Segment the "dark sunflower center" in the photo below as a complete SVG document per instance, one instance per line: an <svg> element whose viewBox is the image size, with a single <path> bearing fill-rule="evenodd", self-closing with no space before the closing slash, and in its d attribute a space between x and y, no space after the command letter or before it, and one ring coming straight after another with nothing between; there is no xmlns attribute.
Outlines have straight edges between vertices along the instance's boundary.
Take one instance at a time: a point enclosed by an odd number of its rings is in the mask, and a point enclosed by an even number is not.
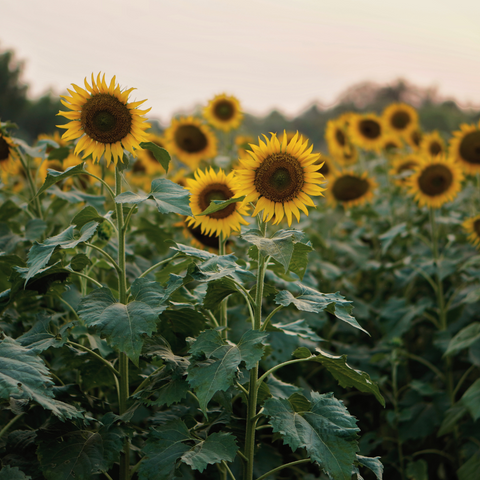
<svg viewBox="0 0 480 480"><path fill-rule="evenodd" d="M466 162L474 164L480 164L480 130L468 133L462 140L460 144L460 155Z"/></svg>
<svg viewBox="0 0 480 480"><path fill-rule="evenodd" d="M351 175L344 175L336 180L332 188L332 193L336 200L342 202L346 202L356 200L364 196L369 191L369 184L367 180Z"/></svg>
<svg viewBox="0 0 480 480"><path fill-rule="evenodd" d="M337 141L341 146L345 146L346 142L345 136L343 132L339 129L337 128L335 132L335 137Z"/></svg>
<svg viewBox="0 0 480 480"><path fill-rule="evenodd" d="M199 205L202 211L203 211L210 205L211 201L216 200L226 201L234 196L233 192L224 184L214 183L205 187L199 195ZM232 203L220 211L208 214L208 217L218 219L226 218L235 212L236 208L236 204Z"/></svg>
<svg viewBox="0 0 480 480"><path fill-rule="evenodd" d="M298 160L291 155L286 153L274 153L266 158L261 164L255 173L254 185L259 193L266 198L274 202L289 202L301 192L304 184L304 174L303 169Z"/></svg>
<svg viewBox="0 0 480 480"><path fill-rule="evenodd" d="M210 236L206 235L201 232L201 226L195 227L187 226L188 230L195 239L203 245L209 248L219 249L219 236Z"/></svg>
<svg viewBox="0 0 480 480"><path fill-rule="evenodd" d="M196 153L201 152L207 147L208 143L207 137L204 134L197 126L193 125L181 125L176 129L174 137L176 145L182 150L189 153Z"/></svg>
<svg viewBox="0 0 480 480"><path fill-rule="evenodd" d="M7 143L5 139L0 137L0 162L3 162L8 160L10 153L10 147L8 143Z"/></svg>
<svg viewBox="0 0 480 480"><path fill-rule="evenodd" d="M366 120L362 120L359 125L360 133L365 137L372 140L378 138L381 134L381 128L378 122L374 120L368 119Z"/></svg>
<svg viewBox="0 0 480 480"><path fill-rule="evenodd" d="M411 121L410 115L407 112L403 111L397 111L399 112L395 112L391 118L391 123L394 128L401 130L405 129L410 123Z"/></svg>
<svg viewBox="0 0 480 480"><path fill-rule="evenodd" d="M441 153L443 149L442 150L442 145L438 142L437 141L433 141L430 145L429 148L430 154L433 156L435 156Z"/></svg>
<svg viewBox="0 0 480 480"><path fill-rule="evenodd" d="M109 94L100 93L91 96L82 107L81 118L81 124L86 134L92 139L104 144L113 143L120 141L130 133L132 124L132 116L128 108L115 97Z"/></svg>
<svg viewBox="0 0 480 480"><path fill-rule="evenodd" d="M146 168L144 164L141 160L142 159L137 159L133 165L132 170L133 173L137 173L141 174L146 173Z"/></svg>
<svg viewBox="0 0 480 480"><path fill-rule="evenodd" d="M408 170L412 170L414 167L418 165L417 162L409 161L402 164L398 167L397 173L401 173Z"/></svg>
<svg viewBox="0 0 480 480"><path fill-rule="evenodd" d="M318 172L325 176L329 174L330 170L329 166L327 162L324 162L322 167L318 170Z"/></svg>
<svg viewBox="0 0 480 480"><path fill-rule="evenodd" d="M217 118L223 121L228 121L234 116L235 110L233 105L230 101L226 100L221 100L216 103L214 109L214 113Z"/></svg>
<svg viewBox="0 0 480 480"><path fill-rule="evenodd" d="M426 195L433 196L441 195L447 191L453 182L453 176L451 171L447 166L439 164L434 164L425 168L419 177L418 182L420 190Z"/></svg>
<svg viewBox="0 0 480 480"><path fill-rule="evenodd" d="M480 219L477 219L473 224L473 228L476 234L480 237Z"/></svg>
<svg viewBox="0 0 480 480"><path fill-rule="evenodd" d="M400 147L395 143L392 141L387 141L384 147L386 151L391 151L396 149Z"/></svg>
<svg viewBox="0 0 480 480"><path fill-rule="evenodd" d="M420 145L421 139L422 137L420 132L418 131L413 131L411 134L411 140L414 145L418 147Z"/></svg>

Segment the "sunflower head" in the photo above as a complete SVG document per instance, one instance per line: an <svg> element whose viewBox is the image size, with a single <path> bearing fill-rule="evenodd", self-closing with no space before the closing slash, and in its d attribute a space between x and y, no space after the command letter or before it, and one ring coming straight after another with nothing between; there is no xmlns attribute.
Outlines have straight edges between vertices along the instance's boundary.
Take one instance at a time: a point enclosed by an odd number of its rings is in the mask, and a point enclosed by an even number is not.
<svg viewBox="0 0 480 480"><path fill-rule="evenodd" d="M281 142L273 132L270 139L264 135L265 142L258 138L258 145L251 144L250 158L239 159L240 166L235 172L238 189L238 195L246 195L245 202L256 202L253 217L263 210L263 221L269 221L273 219L273 223L278 224L286 215L289 227L292 222L292 214L299 222L301 209L308 216L307 206L315 206L310 196L322 195L324 189L319 186L324 182L324 177L319 171L323 164L315 164L319 159L320 155L311 153L314 145L308 146L308 140L304 140L298 133L289 142L285 132Z"/></svg>
<svg viewBox="0 0 480 480"><path fill-rule="evenodd" d="M7 173L14 173L16 165L18 158L16 151L16 146L13 140L6 134L0 132L0 169Z"/></svg>
<svg viewBox="0 0 480 480"><path fill-rule="evenodd" d="M201 161L210 159L216 156L217 152L217 139L209 127L200 121L200 119L190 116L188 117L182 117L178 119L173 119L170 127L166 129L164 134L167 150L178 158L183 163L195 171Z"/></svg>
<svg viewBox="0 0 480 480"><path fill-rule="evenodd" d="M451 161L441 154L436 157L431 157L423 162L414 169L414 173L408 178L406 184L411 194L413 194L420 207L425 206L435 208L439 208L445 203L454 199L461 189L461 183L463 179L463 174L459 165Z"/></svg>
<svg viewBox="0 0 480 480"><path fill-rule="evenodd" d="M79 139L75 149L75 155L83 151L83 158L91 155L94 162L99 161L103 154L108 166L113 160L115 167L123 158L123 149L126 149L136 157L136 150L141 149L140 143L148 140L145 130L150 127L143 116L150 110L140 110L136 108L147 100L129 103L128 98L133 88L122 91L114 76L108 86L104 79L99 72L96 81L92 73L91 86L85 77L84 83L85 89L73 84L73 90L67 89L71 96L62 96L61 103L72 111L61 111L57 113L72 121L66 124L57 126L66 130L62 137L66 141Z"/></svg>
<svg viewBox="0 0 480 480"><path fill-rule="evenodd" d="M232 203L222 210L206 215L198 216L210 206L211 201L216 200L220 200L224 201L237 196L233 172L227 175L220 169L217 173L211 168L204 172L198 169L194 173L194 179L187 179L187 189L191 191L190 205L193 215L192 217L187 217L186 224L194 228L200 227L202 234L211 236L212 235L219 236L221 232L225 238L230 236L231 231L240 231L242 225L249 225L242 215L248 215L247 206L240 202Z"/></svg>
<svg viewBox="0 0 480 480"><path fill-rule="evenodd" d="M345 170L334 173L331 177L327 196L329 204L334 205L341 204L345 209L355 206L361 205L373 198L373 192L377 186L376 182L373 178L369 178L366 172L359 174L349 170Z"/></svg>
<svg viewBox="0 0 480 480"><path fill-rule="evenodd" d="M424 134L421 141L420 146L420 150L423 155L429 157L434 157L441 154L445 154L445 142L437 130L429 133Z"/></svg>
<svg viewBox="0 0 480 480"><path fill-rule="evenodd" d="M352 142L356 145L366 150L370 150L379 152L384 144L385 127L382 118L372 113L366 114L352 114L349 121L348 132Z"/></svg>
<svg viewBox="0 0 480 480"><path fill-rule="evenodd" d="M407 137L410 132L418 128L418 115L415 109L410 105L403 103L394 103L385 108L382 115L384 121L387 129L403 136Z"/></svg>
<svg viewBox="0 0 480 480"><path fill-rule="evenodd" d="M412 171L424 161L422 156L413 153L406 155L399 155L395 157L392 162L392 167L389 171L389 173L393 178L395 184L402 187L406 185L406 181L409 175L414 172Z"/></svg>
<svg viewBox="0 0 480 480"><path fill-rule="evenodd" d="M466 174L473 174L480 173L480 120L478 125L473 125L462 124L459 131L455 131L453 134L453 138L450 140L449 153L452 159L453 159L461 164L463 169Z"/></svg>
<svg viewBox="0 0 480 480"><path fill-rule="evenodd" d="M343 151L350 146L350 141L347 135L347 125L345 121L341 119L334 120L328 120L325 131L325 138L329 151L332 156L340 156Z"/></svg>
<svg viewBox="0 0 480 480"><path fill-rule="evenodd" d="M243 118L243 114L241 110L239 101L233 96L229 96L222 94L214 97L205 108L203 114L206 120L214 127L227 132L228 131L238 128Z"/></svg>
<svg viewBox="0 0 480 480"><path fill-rule="evenodd" d="M395 154L396 153L403 148L403 143L401 139L398 135L391 133L386 133L383 138L382 148L387 155Z"/></svg>
<svg viewBox="0 0 480 480"><path fill-rule="evenodd" d="M472 244L478 248L480 248L480 215L475 216L467 219L461 224L468 235L468 239Z"/></svg>
<svg viewBox="0 0 480 480"><path fill-rule="evenodd" d="M408 133L405 137L405 139L408 144L412 149L414 151L419 151L421 142L423 137L423 132L418 128L416 128Z"/></svg>

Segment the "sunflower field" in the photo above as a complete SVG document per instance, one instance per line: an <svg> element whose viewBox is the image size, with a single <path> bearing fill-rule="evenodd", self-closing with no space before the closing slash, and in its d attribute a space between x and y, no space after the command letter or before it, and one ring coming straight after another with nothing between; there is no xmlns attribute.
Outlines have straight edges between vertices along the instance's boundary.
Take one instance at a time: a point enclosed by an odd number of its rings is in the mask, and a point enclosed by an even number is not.
<svg viewBox="0 0 480 480"><path fill-rule="evenodd" d="M164 130L148 118L148 100L133 101L131 88L122 88L115 78L92 74L62 97L57 129L29 142L16 133L17 126L5 117L0 123L0 460L0 480L178 479L247 480L315 479L473 480L480 469L480 151L480 118L445 129L427 129L413 106L401 100L381 109L341 111L314 133L322 148L314 146L309 133L283 125L261 132L249 125L236 97L220 93L191 115L176 116Z"/></svg>

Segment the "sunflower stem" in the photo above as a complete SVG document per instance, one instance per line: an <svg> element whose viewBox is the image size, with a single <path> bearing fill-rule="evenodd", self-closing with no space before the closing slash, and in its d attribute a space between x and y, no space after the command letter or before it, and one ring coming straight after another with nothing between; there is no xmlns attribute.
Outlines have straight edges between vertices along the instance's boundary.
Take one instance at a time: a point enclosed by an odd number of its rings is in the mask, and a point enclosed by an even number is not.
<svg viewBox="0 0 480 480"><path fill-rule="evenodd" d="M256 417L257 413L257 404L258 390L259 386L257 382L258 378L259 362L257 362L250 372L250 378L247 411L245 448L244 452L247 459L247 463L245 467L245 480L253 480L253 473L255 446L255 430L258 417ZM254 319L252 330L261 330L262 306L263 293L264 285L264 281L266 266L265 258L259 248L258 255L257 278ZM263 235L266 236L266 224L259 219L259 228Z"/></svg>
<svg viewBox="0 0 480 480"><path fill-rule="evenodd" d="M226 340L228 335L227 330L228 325L227 312L227 306L228 298L224 298L220 304L219 321L219 325L225 328L221 332L222 337ZM220 232L219 239L219 255L226 255L226 244L227 238L225 237L223 232Z"/></svg>
<svg viewBox="0 0 480 480"><path fill-rule="evenodd" d="M34 203L36 212L35 212L38 218L43 219L43 215L42 213L40 201L37 195L37 191L30 171L28 158L27 161L21 152L19 147L15 149L20 159L20 161L25 172L31 193L32 197L30 201Z"/></svg>
<svg viewBox="0 0 480 480"><path fill-rule="evenodd" d="M123 215L123 204L117 202L115 205L117 221L118 243L118 258L117 262L119 301L122 304L126 304L127 298L126 273L125 238L125 227ZM124 414L127 409L127 400L129 396L128 357L124 352L119 352L119 371L120 375L119 384L119 411L120 415ZM120 459L120 480L130 480L130 449L129 440L126 439L123 449L123 454ZM122 191L122 181L121 174L118 168L115 168L115 192L116 196L120 195Z"/></svg>

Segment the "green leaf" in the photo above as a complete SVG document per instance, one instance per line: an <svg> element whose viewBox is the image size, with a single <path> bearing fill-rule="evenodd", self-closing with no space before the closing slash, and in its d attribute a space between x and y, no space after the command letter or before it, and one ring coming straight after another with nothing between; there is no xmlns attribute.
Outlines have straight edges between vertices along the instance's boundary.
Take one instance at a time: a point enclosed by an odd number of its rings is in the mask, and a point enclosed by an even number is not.
<svg viewBox="0 0 480 480"><path fill-rule="evenodd" d="M31 329L15 340L20 344L38 354L51 347L58 348L63 346L68 338L62 338L62 335L53 335L50 330L50 324L54 318L43 313L41 313L36 315L35 323Z"/></svg>
<svg viewBox="0 0 480 480"><path fill-rule="evenodd" d="M243 360L247 369L251 369L263 355L264 349L263 341L268 335L262 332L250 330L244 334L237 345L223 339L218 330L207 330L199 335L196 340L191 346L190 351L192 355L191 363L188 369L187 381L196 391L201 410L205 413L208 403L218 391L226 391L232 385L239 371L239 366Z"/></svg>
<svg viewBox="0 0 480 480"><path fill-rule="evenodd" d="M155 158L162 166L167 173L168 171L169 163L171 160L170 154L167 150L152 142L141 142L140 145L143 149L148 149L152 153Z"/></svg>
<svg viewBox="0 0 480 480"><path fill-rule="evenodd" d="M370 469L375 475L378 480L382 480L384 467L380 460L380 457L368 457L357 455L357 460L359 464Z"/></svg>
<svg viewBox="0 0 480 480"><path fill-rule="evenodd" d="M47 228L47 224L44 220L38 219L32 219L27 222L25 229L25 237L29 240L34 241L32 240L37 240L42 237L43 234Z"/></svg>
<svg viewBox="0 0 480 480"><path fill-rule="evenodd" d="M393 241L397 236L402 234L406 231L407 225L406 223L401 223L391 228L386 232L378 237L381 243L382 250L382 254L385 254Z"/></svg>
<svg viewBox="0 0 480 480"><path fill-rule="evenodd" d="M333 314L339 319L368 334L368 332L359 325L355 318L350 315L352 309L351 302L347 300L338 292L334 294L326 294L319 292L312 288L297 282L294 284L300 288L301 293L296 297L289 292L285 290L279 292L275 299L276 304L287 306L293 303L298 310L317 313L325 310Z"/></svg>
<svg viewBox="0 0 480 480"><path fill-rule="evenodd" d="M244 240L256 246L264 256L270 256L282 265L287 273L294 251L294 247L295 243L302 241L304 237L303 232L294 230L279 230L270 238L265 238L259 230L250 230L241 236Z"/></svg>
<svg viewBox="0 0 480 480"><path fill-rule="evenodd" d="M160 321L159 330L172 346L177 345L181 348L184 346L186 337L196 337L205 327L206 322L204 316L192 309L183 308L178 310L166 310L160 317Z"/></svg>
<svg viewBox="0 0 480 480"><path fill-rule="evenodd" d="M480 377L472 384L462 396L461 401L468 409L475 422L480 416Z"/></svg>
<svg viewBox="0 0 480 480"><path fill-rule="evenodd" d="M75 175L85 174L84 165L83 162L78 165L70 167L63 172L56 171L52 169L47 169L47 176L44 183L37 193L37 197L39 195L58 182Z"/></svg>
<svg viewBox="0 0 480 480"><path fill-rule="evenodd" d="M264 414L269 417L269 422L273 429L273 433L278 432L285 443L295 451L299 448L305 448L309 457L320 465L322 469L335 480L350 480L357 450L357 434L359 430L354 419L348 412L342 403L333 397L333 393L319 394L314 391L311 395L311 409L297 413L288 399L269 398L264 405ZM298 405L298 394L296 395Z"/></svg>
<svg viewBox="0 0 480 480"><path fill-rule="evenodd" d="M5 337L0 344L0 398L9 399L9 398L18 399L34 400L44 408L50 410L57 416L62 419L75 418L83 418L82 414L78 411L74 407L54 399L52 390L53 382L50 378L48 370L41 358L37 356L34 350L26 348L14 340L9 337Z"/></svg>
<svg viewBox="0 0 480 480"><path fill-rule="evenodd" d="M0 480L31 480L31 476L27 475L26 475L17 467L11 467L8 465L6 465L1 469L0 474Z"/></svg>
<svg viewBox="0 0 480 480"><path fill-rule="evenodd" d="M234 203L241 202L245 199L245 195L240 197L237 197L226 200L212 200L207 208L201 213L195 216L202 216L211 214L220 211L224 209L228 206Z"/></svg>
<svg viewBox="0 0 480 480"><path fill-rule="evenodd" d="M266 383L267 383L271 396L278 398L287 398L296 393L301 393L302 389L298 387L284 382L278 379L273 375L269 375Z"/></svg>
<svg viewBox="0 0 480 480"><path fill-rule="evenodd" d="M69 203L76 204L84 202L98 209L103 209L103 207L106 197L101 195L91 195L72 187L70 190L66 191L62 190L55 185L49 188L49 192L54 195L60 199L64 200Z"/></svg>
<svg viewBox="0 0 480 480"><path fill-rule="evenodd" d="M46 440L40 443L37 452L41 465L43 473L47 480L91 480L92 476L95 474L108 469L104 456L104 440L100 434L86 431L71 433L67 436Z"/></svg>
<svg viewBox="0 0 480 480"><path fill-rule="evenodd" d="M0 208L0 222L5 222L12 218L17 216L22 210L18 207L16 203L9 199L2 203L1 207Z"/></svg>
<svg viewBox="0 0 480 480"><path fill-rule="evenodd" d="M451 340L445 353L445 355L453 355L464 349L469 347L480 338L480 322L473 322L464 328L455 335Z"/></svg>
<svg viewBox="0 0 480 480"><path fill-rule="evenodd" d="M306 244L298 242L294 244L294 249L291 260L289 266L289 271L294 272L302 281L305 274L308 264L308 255L313 249L310 244L310 241Z"/></svg>
<svg viewBox="0 0 480 480"><path fill-rule="evenodd" d="M281 331L288 335L296 336L316 342L324 341L323 339L316 334L309 326L303 318L294 322L288 324L278 323L269 325L267 328L268 331Z"/></svg>
<svg viewBox="0 0 480 480"><path fill-rule="evenodd" d="M469 460L460 467L457 471L458 480L471 480L477 477L480 469L480 452L478 449L477 452L469 458Z"/></svg>
<svg viewBox="0 0 480 480"><path fill-rule="evenodd" d="M208 284L206 296L204 297L203 304L206 309L212 310L218 307L223 299L234 293L236 293L239 291L234 281L226 277L218 280L210 281Z"/></svg>
<svg viewBox="0 0 480 480"><path fill-rule="evenodd" d="M123 352L137 365L143 344L145 334L149 336L156 330L158 316L166 307L159 302L151 299L155 297L158 301L157 290L147 286L146 291L141 294L140 301L134 301L126 305L117 302L108 288L99 288L83 298L78 308L78 314L85 322L87 326L96 327L100 335L104 336L111 345Z"/></svg>
<svg viewBox="0 0 480 480"><path fill-rule="evenodd" d="M77 272L81 271L88 266L92 264L91 260L87 257L87 255L83 253L80 253L73 256L70 262L70 267L73 271Z"/></svg>
<svg viewBox="0 0 480 480"><path fill-rule="evenodd" d="M176 462L181 458L183 454L190 450L190 446L182 442L193 440L185 424L182 420L178 419L163 426L160 431L153 430L143 449L145 456L140 465L139 472L139 480L168 480L172 479L176 466Z"/></svg>
<svg viewBox="0 0 480 480"><path fill-rule="evenodd" d="M440 427L437 433L438 438L439 437L452 432L462 418L467 414L468 410L461 402L457 402L457 403L445 412L444 418Z"/></svg>
<svg viewBox="0 0 480 480"><path fill-rule="evenodd" d="M373 394L381 404L385 407L385 401L379 390L378 385L372 381L367 373L359 370L354 369L347 364L347 355L337 356L331 355L317 348L318 355L312 357L312 361L320 363L334 376L342 387L354 387L363 392Z"/></svg>
<svg viewBox="0 0 480 480"><path fill-rule="evenodd" d="M407 464L406 473L408 480L428 480L428 466L425 460L418 460L414 462L412 461Z"/></svg>
<svg viewBox="0 0 480 480"><path fill-rule="evenodd" d="M53 148L48 154L48 160L57 160L62 161L67 158L70 153L70 148L68 147L61 147L57 148Z"/></svg>
<svg viewBox="0 0 480 480"><path fill-rule="evenodd" d="M197 470L203 472L207 465L212 464L221 463L222 461L231 462L234 460L238 447L236 443L236 438L230 433L223 433L221 432L210 435L203 441L199 442L191 449L183 454L181 458L183 462L190 466L193 470Z"/></svg>
<svg viewBox="0 0 480 480"><path fill-rule="evenodd" d="M46 266L56 248L59 247L63 249L75 248L77 245L90 239L94 234L98 225L96 222L89 222L82 227L78 239L74 233L75 226L71 226L56 236L48 238L43 244L35 242L29 251L27 264L28 268L28 272L25 276L25 284L41 270Z"/></svg>
<svg viewBox="0 0 480 480"><path fill-rule="evenodd" d="M189 275L195 280L202 282L208 281L208 282L228 276L233 276L236 274L241 274L248 277L254 278L254 275L250 272L240 267L235 261L238 258L233 255L216 255L201 263L195 265L189 269Z"/></svg>
<svg viewBox="0 0 480 480"><path fill-rule="evenodd" d="M182 254L189 257L200 258L198 259L207 260L216 257L216 255L205 250L201 250L193 247L173 242L176 246L169 247L173 250L177 251Z"/></svg>
<svg viewBox="0 0 480 480"><path fill-rule="evenodd" d="M99 223L102 223L106 219L101 215L100 215L96 209L92 206L87 206L82 209L79 213L75 215L71 222L72 225L76 225L77 228L82 228L86 224L92 221Z"/></svg>
<svg viewBox="0 0 480 480"><path fill-rule="evenodd" d="M190 195L189 191L177 184L167 179L156 179L152 181L151 190L150 194L143 194L128 192L122 193L115 198L115 203L129 203L138 204L150 199L154 201L160 213L177 213L181 215L192 216L189 204L189 199Z"/></svg>

